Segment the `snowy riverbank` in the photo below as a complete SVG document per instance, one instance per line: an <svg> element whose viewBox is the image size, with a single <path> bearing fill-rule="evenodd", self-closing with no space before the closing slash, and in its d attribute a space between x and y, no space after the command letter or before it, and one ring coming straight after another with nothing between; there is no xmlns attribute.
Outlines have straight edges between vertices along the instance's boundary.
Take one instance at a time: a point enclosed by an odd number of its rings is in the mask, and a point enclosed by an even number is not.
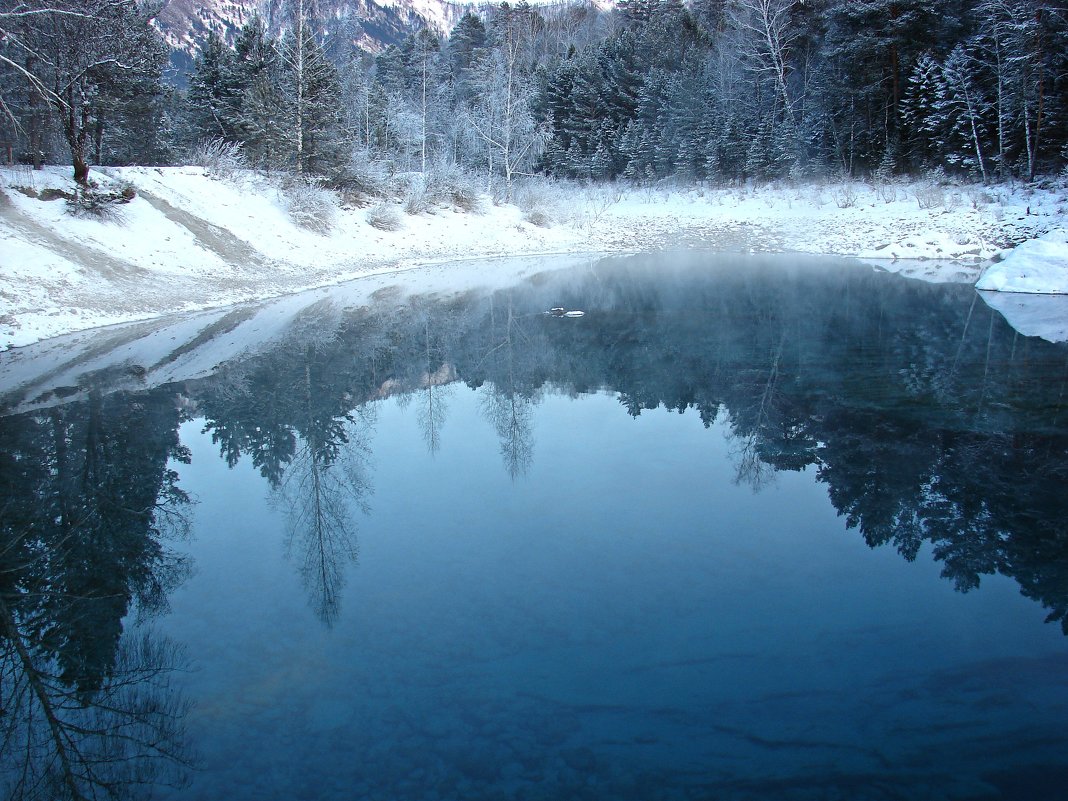
<svg viewBox="0 0 1068 801"><path fill-rule="evenodd" d="M328 232L322 234L296 224L286 194L265 178L249 172L225 180L188 168L115 168L93 173L103 188L128 182L137 195L121 207L119 219L72 218L60 193L71 190L68 168L0 170L0 346L16 346L96 326L271 297L422 264L485 256L660 250L790 251L857 256L879 266L929 280L976 281L989 259L1003 259L996 288L1015 289L1026 273L1027 291L1067 291L1058 278L1068 270L1068 191L1064 185L971 187L859 183L688 190L589 188L545 184L523 189L514 204L493 204L487 196L473 213L445 206L411 216L396 202L397 230L383 230L368 223L372 209L342 206L332 213ZM1012 256L1007 249L1024 242L1031 243Z"/></svg>

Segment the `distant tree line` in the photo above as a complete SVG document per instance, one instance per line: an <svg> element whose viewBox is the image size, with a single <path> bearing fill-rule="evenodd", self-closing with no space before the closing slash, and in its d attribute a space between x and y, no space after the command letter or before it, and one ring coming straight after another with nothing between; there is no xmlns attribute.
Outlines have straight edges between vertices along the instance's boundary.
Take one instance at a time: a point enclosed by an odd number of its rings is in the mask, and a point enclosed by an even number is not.
<svg viewBox="0 0 1068 801"><path fill-rule="evenodd" d="M320 15L310 0L290 0L244 26L231 45L214 36L203 43L183 91L161 80L167 53L152 24L152 9L138 0L0 0L0 133L26 161L54 158L64 144L81 179L93 163L168 163L185 160L196 143L211 138L238 145L251 167L290 170L337 180L371 162L405 172L457 167L508 187L518 175L538 174L590 181L665 179L731 181L831 175L887 177L933 171L985 180L1061 170L1068 161L1068 3L1055 0L692 0L623 0L609 13L590 5L502 5L462 17L445 39L426 28L373 56L354 47L359 21L344 14Z"/></svg>

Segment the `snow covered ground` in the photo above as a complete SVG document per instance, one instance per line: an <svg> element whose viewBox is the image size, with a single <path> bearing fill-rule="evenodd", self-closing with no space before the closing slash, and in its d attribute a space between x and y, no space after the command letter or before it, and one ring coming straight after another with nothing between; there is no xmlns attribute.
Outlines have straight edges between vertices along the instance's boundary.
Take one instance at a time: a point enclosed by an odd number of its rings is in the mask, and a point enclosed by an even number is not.
<svg viewBox="0 0 1068 801"><path fill-rule="evenodd" d="M296 224L286 193L266 178L249 172L223 180L197 168L128 168L98 170L93 175L103 189L125 182L135 187L137 197L120 208L121 219L72 218L59 192L71 190L68 168L51 168L39 172L18 168L0 170L0 346L20 346L65 333L184 311L216 309L249 300L278 297L355 278L426 265L464 261L470 271L472 258L562 253L602 253L659 250L789 251L857 256L878 266L928 280L976 281L990 260L997 260L979 286L1012 291L1068 293L1068 189L1063 182L1040 188L1016 184L987 187L852 183L674 190L536 184L517 191L516 204L494 204L486 197L477 213L439 206L428 213L408 216L397 202L398 230L380 230L369 223L370 208L341 207L326 234ZM486 260L482 277L490 281L506 262Z"/></svg>
<svg viewBox="0 0 1068 801"><path fill-rule="evenodd" d="M1003 260L987 269L976 285L977 289L1002 292L1052 294L1068 294L1068 227L1054 229L1035 239L1024 242L1007 254Z"/></svg>

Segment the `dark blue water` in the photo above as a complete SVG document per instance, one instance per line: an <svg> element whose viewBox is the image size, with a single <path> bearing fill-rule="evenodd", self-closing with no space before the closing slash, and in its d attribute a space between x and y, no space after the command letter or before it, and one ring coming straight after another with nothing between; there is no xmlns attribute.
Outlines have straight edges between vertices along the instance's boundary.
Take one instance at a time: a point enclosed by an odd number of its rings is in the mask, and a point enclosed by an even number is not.
<svg viewBox="0 0 1068 801"><path fill-rule="evenodd" d="M15 797L59 797L112 780L171 799L1061 799L1068 772L1068 645L1062 620L1068 603L1068 348L1017 335L967 287L920 284L849 263L717 257L615 259L539 276L507 290L420 297L389 291L367 306L308 312L280 338L206 375L133 393L74 386L40 410L8 415L1 423L5 704L33 721L9 728L4 775ZM558 319L541 312L555 305L586 310L584 318Z"/></svg>

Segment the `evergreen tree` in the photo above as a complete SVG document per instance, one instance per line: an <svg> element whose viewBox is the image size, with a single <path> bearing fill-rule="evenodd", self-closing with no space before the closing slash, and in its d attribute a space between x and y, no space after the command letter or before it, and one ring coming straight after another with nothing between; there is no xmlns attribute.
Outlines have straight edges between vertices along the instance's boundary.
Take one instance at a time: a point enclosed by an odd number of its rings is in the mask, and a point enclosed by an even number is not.
<svg viewBox="0 0 1068 801"><path fill-rule="evenodd" d="M901 120L901 104L908 77L921 53L945 51L943 43L956 41L962 24L958 0L829 0L827 8L827 28L822 51L827 60L824 97L841 149L847 151L850 167L874 168L885 149L886 142L897 135Z"/></svg>
<svg viewBox="0 0 1068 801"><path fill-rule="evenodd" d="M340 110L341 86L337 69L327 58L323 48L315 38L312 25L299 23L282 42L280 54L280 74L290 112L288 117L292 125L289 138L289 146L292 152L291 160L298 173L325 173L339 161L342 142L342 134Z"/></svg>
<svg viewBox="0 0 1068 801"><path fill-rule="evenodd" d="M163 70L167 60L167 51L161 39L153 37L146 42L153 50L144 54L146 69L133 71L129 74L115 73L101 78L99 97L92 127L92 149L95 163L124 165L137 164L146 165L168 163L171 154L164 117L166 106L167 92L162 79Z"/></svg>
<svg viewBox="0 0 1068 801"><path fill-rule="evenodd" d="M470 68L478 59L486 43L486 30L481 18L470 12L466 12L460 19L449 34L447 50L449 66L454 81L462 81Z"/></svg>
<svg viewBox="0 0 1068 801"><path fill-rule="evenodd" d="M218 137L231 141L239 139L236 125L241 103L241 91L236 70L236 58L234 52L213 32L206 41L195 61L187 95L187 104L190 126L195 139Z"/></svg>
<svg viewBox="0 0 1068 801"><path fill-rule="evenodd" d="M985 181L987 177L984 152L986 145L986 118L992 108L973 79L970 59L962 46L958 45L947 59L943 69L943 77L946 89L941 101L936 106L936 111L942 120L943 139L940 143L946 165L979 175Z"/></svg>
<svg viewBox="0 0 1068 801"><path fill-rule="evenodd" d="M286 132L291 130L290 119L291 108L285 101L282 89L281 63L274 42L269 38L262 18L256 16L240 30L235 46L237 81L242 88L239 107L235 119L236 134L243 146L244 152L251 165L267 169L283 167L289 151Z"/></svg>
<svg viewBox="0 0 1068 801"><path fill-rule="evenodd" d="M901 115L906 141L909 145L913 167L926 168L933 166L939 156L940 144L944 137L943 127L945 123L943 115L947 91L942 67L930 52L921 55L909 75L901 105Z"/></svg>

